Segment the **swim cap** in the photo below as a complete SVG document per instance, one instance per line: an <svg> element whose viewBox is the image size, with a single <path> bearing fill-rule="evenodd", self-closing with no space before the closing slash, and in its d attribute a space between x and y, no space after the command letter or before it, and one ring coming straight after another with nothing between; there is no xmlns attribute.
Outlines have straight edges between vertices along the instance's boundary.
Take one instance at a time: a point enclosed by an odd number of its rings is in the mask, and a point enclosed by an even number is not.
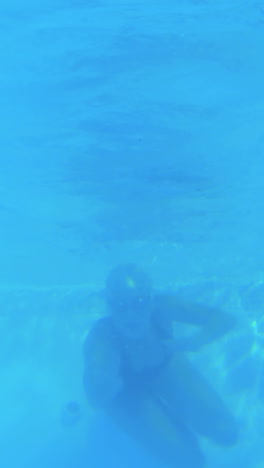
<svg viewBox="0 0 264 468"><path fill-rule="evenodd" d="M147 274L134 264L127 264L118 266L111 270L106 281L106 287L105 291L107 304L108 304L110 308L118 308L144 305L149 303L152 293L152 286L151 281Z"/></svg>

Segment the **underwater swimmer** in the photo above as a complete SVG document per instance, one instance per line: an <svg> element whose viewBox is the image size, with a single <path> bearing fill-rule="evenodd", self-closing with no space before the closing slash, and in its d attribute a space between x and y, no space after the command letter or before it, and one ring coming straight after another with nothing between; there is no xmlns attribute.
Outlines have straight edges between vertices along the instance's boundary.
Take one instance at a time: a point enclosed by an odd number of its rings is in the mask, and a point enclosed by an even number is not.
<svg viewBox="0 0 264 468"><path fill-rule="evenodd" d="M137 265L129 264L116 267L110 273L106 281L105 294L108 316L101 319L95 324L85 341L84 352L85 363L84 382L86 393L90 403L94 407L102 408L158 459L170 466L180 466L184 468L199 468L205 466L204 457L199 447L198 436L206 437L222 445L233 445L237 439L237 423L220 397L187 358L184 352L195 351L221 337L234 327L235 322L232 316L215 308L183 301L173 294L162 294L154 291L149 277ZM198 332L188 337L174 337L173 326L177 322L198 326Z"/></svg>

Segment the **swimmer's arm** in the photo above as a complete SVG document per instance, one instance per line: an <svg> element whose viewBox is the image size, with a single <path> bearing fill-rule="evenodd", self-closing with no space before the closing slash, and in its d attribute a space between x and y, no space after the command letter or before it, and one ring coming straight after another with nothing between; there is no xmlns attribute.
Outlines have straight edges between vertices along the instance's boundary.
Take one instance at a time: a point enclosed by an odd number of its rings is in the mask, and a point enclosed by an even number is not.
<svg viewBox="0 0 264 468"><path fill-rule="evenodd" d="M123 384L120 375L120 356L109 331L102 320L98 322L90 332L85 341L84 348L84 384L86 393L90 404L94 407L107 407L114 399L122 389Z"/></svg>
<svg viewBox="0 0 264 468"><path fill-rule="evenodd" d="M189 336L175 339L175 348L178 344L179 349L187 351L195 351L208 344L222 337L236 326L236 319L230 314L215 307L187 301L172 294L170 295L160 295L157 302L159 303L159 313L163 327L173 327L173 322L179 322L191 325L197 326L199 330Z"/></svg>

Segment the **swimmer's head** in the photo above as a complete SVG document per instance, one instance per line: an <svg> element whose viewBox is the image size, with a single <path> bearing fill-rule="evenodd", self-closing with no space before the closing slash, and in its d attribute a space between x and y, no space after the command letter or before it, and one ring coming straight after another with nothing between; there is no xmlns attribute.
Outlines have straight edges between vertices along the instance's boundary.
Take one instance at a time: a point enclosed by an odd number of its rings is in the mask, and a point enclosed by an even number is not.
<svg viewBox="0 0 264 468"><path fill-rule="evenodd" d="M152 286L151 281L147 274L134 264L121 265L115 268L110 272L106 282L105 295L108 308L115 324L122 333L133 336L137 336L142 335L148 326L150 321L152 298Z"/></svg>

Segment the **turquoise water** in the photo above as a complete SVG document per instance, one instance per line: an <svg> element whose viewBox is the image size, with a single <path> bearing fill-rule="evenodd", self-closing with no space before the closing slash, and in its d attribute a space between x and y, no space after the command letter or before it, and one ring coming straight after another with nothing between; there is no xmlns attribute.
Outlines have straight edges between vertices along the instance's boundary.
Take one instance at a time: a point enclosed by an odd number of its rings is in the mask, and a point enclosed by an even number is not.
<svg viewBox="0 0 264 468"><path fill-rule="evenodd" d="M262 204L263 200L263 152L264 10L261 1L245 0L195 0L143 2L126 0L105 1L49 0L42 2L2 0L0 10L1 67L0 80L0 210L1 216L0 245L1 407L0 444L5 467L61 466L65 467L102 466L153 466L113 428L105 427L104 436L92 444L89 437L93 415L84 398L82 386L82 342L93 320L103 312L100 294L107 271L119 262L136 261L149 272L158 288L186 288L189 295L232 311L240 321L235 334L195 358L226 396L241 422L241 442L231 451L204 444L209 467L236 466L254 468L263 460L262 329L264 265ZM79 424L63 425L63 409L68 400L79 400L82 409ZM106 457L97 447L104 443Z"/></svg>

